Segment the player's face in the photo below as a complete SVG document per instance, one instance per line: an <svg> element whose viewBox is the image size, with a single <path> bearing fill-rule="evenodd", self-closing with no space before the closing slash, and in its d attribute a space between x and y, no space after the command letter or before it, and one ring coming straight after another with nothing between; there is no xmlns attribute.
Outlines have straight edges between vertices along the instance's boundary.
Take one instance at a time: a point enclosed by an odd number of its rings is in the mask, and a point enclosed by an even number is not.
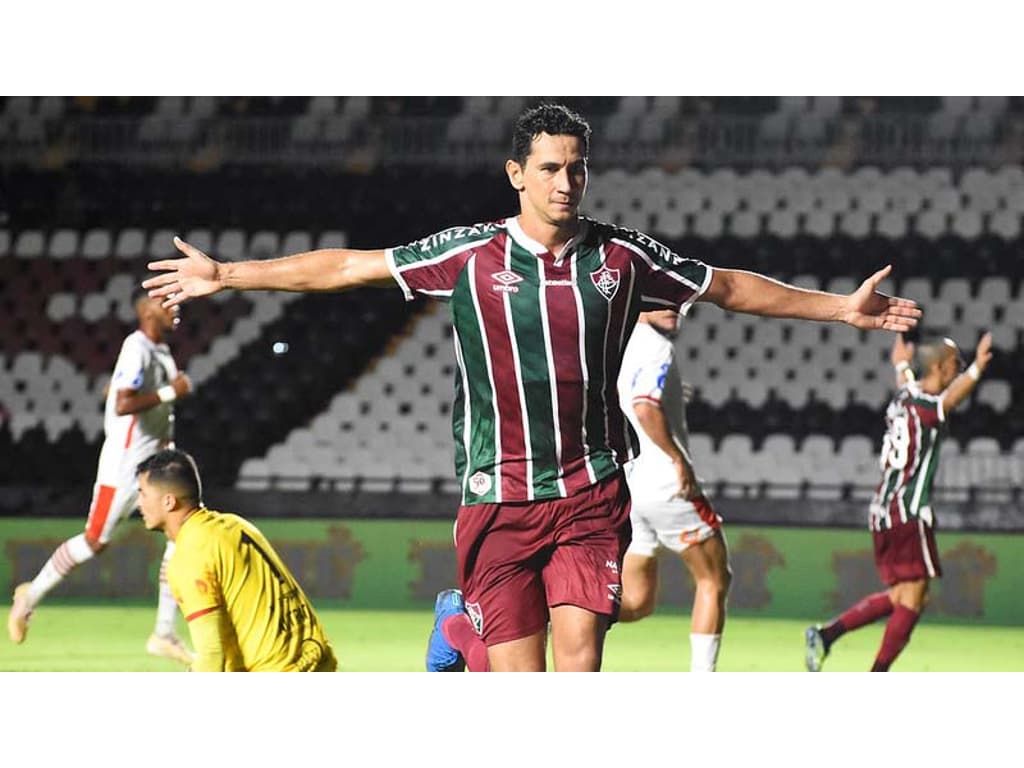
<svg viewBox="0 0 1024 768"><path fill-rule="evenodd" d="M542 133L533 142L524 167L510 160L507 169L512 186L520 190L521 209L524 215L538 219L544 223L558 226L577 220L579 207L585 194L588 175L586 161L582 151L582 143L577 137Z"/></svg>
<svg viewBox="0 0 1024 768"><path fill-rule="evenodd" d="M160 493L158 488L151 484L148 479L148 472L143 472L138 479L138 485L139 489L138 500L141 515L147 530L162 530L166 521L166 514L162 502L163 494Z"/></svg>

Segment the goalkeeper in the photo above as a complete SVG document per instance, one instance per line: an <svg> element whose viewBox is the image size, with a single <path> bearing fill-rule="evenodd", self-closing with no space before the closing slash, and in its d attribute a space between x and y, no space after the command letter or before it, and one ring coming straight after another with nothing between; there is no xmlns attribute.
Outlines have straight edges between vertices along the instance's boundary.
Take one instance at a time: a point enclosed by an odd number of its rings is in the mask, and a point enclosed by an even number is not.
<svg viewBox="0 0 1024 768"><path fill-rule="evenodd" d="M321 623L306 595L262 533L240 516L208 510L202 503L199 474L191 455L179 450L162 450L137 466L140 511L147 529L163 530L176 547L167 569L169 585L188 624L196 654L192 671L336 671L337 662Z"/></svg>

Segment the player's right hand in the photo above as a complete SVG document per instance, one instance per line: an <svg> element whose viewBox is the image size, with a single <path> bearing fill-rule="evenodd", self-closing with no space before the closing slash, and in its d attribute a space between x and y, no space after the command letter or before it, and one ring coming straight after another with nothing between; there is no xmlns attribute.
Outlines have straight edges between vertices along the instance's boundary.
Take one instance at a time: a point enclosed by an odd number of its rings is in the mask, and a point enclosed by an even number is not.
<svg viewBox="0 0 1024 768"><path fill-rule="evenodd" d="M183 397L193 391L193 385L190 378L184 372L179 372L171 384L178 398Z"/></svg>
<svg viewBox="0 0 1024 768"><path fill-rule="evenodd" d="M190 298L213 294L223 289L220 277L220 264L195 247L175 236L174 244L186 257L150 262L147 266L149 270L164 272L145 281L142 285L152 297L167 297L161 306L170 307L178 305Z"/></svg>
<svg viewBox="0 0 1024 768"><path fill-rule="evenodd" d="M679 482L679 489L676 495L685 500L691 500L696 495L697 489L697 482L692 468L688 462L684 460L678 460L673 463L676 469Z"/></svg>

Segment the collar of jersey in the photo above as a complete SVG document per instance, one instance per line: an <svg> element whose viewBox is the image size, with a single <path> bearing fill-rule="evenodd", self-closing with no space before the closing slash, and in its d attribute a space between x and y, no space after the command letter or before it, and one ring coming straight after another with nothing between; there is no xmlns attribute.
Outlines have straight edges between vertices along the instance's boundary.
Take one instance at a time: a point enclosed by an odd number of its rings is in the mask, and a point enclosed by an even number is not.
<svg viewBox="0 0 1024 768"><path fill-rule="evenodd" d="M520 246L537 256L543 256L549 253L548 249L537 241L529 237L523 230L516 217L507 218L506 223L509 234ZM584 239L589 225L587 219L581 217L579 230L576 235L565 244L558 255L554 257L554 263L559 264L568 256L574 253L578 244Z"/></svg>

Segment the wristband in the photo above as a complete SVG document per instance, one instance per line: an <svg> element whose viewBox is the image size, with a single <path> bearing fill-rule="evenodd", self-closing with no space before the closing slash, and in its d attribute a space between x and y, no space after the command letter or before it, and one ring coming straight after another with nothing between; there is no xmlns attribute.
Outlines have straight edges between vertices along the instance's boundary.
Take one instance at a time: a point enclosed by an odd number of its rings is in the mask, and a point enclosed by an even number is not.
<svg viewBox="0 0 1024 768"><path fill-rule="evenodd" d="M178 398L173 386L169 384L159 388L156 392L160 401L163 403L171 402Z"/></svg>
<svg viewBox="0 0 1024 768"><path fill-rule="evenodd" d="M900 361L894 365L895 368L898 373L902 373L906 371L911 365L906 361Z"/></svg>
<svg viewBox="0 0 1024 768"><path fill-rule="evenodd" d="M967 375L971 377L974 381L978 381L981 374L975 361L966 370Z"/></svg>

